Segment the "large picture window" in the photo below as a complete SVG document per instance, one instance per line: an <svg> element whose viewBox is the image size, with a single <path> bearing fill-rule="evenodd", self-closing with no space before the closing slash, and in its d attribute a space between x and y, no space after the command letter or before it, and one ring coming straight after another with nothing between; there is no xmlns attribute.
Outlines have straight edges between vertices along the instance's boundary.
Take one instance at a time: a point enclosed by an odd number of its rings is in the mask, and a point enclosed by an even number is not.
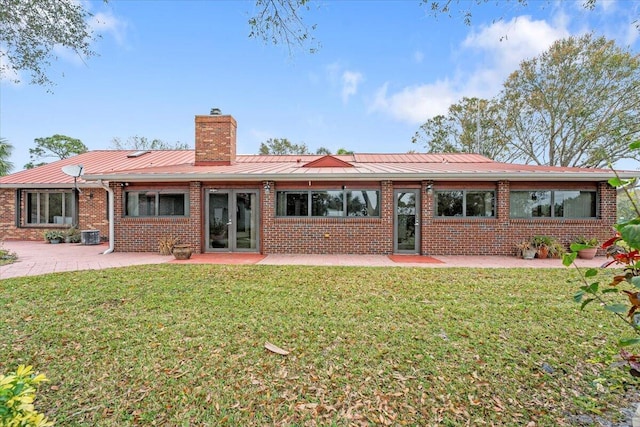
<svg viewBox="0 0 640 427"><path fill-rule="evenodd" d="M26 195L26 220L27 224L61 224L73 225L75 212L74 205L74 196L72 191L40 191L38 192L28 192Z"/></svg>
<svg viewBox="0 0 640 427"><path fill-rule="evenodd" d="M596 209L596 191L566 190L540 190L536 191L533 190L529 191L511 191L510 196L510 217L515 218L594 218L597 216Z"/></svg>
<svg viewBox="0 0 640 427"><path fill-rule="evenodd" d="M189 201L188 192L184 191L127 191L125 194L125 215L136 217L159 216L189 216Z"/></svg>
<svg viewBox="0 0 640 427"><path fill-rule="evenodd" d="M495 216L495 192L482 190L453 190L449 191L436 191L436 216L447 217L491 217Z"/></svg>
<svg viewBox="0 0 640 427"><path fill-rule="evenodd" d="M339 190L278 191L276 197L276 216L323 217L352 217L361 216L380 217L379 190L346 190Z"/></svg>

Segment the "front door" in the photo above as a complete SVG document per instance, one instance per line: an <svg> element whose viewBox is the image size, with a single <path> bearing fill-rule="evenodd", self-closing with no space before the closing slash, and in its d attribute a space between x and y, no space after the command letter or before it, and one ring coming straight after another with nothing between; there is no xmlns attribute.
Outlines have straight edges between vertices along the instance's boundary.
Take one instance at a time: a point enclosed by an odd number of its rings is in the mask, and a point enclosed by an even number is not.
<svg viewBox="0 0 640 427"><path fill-rule="evenodd" d="M206 231L207 251L235 251L258 252L258 233L259 229L258 212L258 190L209 190L206 209L208 213L205 227Z"/></svg>
<svg viewBox="0 0 640 427"><path fill-rule="evenodd" d="M403 190L399 189L394 191L395 208L394 219L394 252L399 253L410 253L415 254L420 252L420 228L419 223L420 191L417 189L409 189Z"/></svg>

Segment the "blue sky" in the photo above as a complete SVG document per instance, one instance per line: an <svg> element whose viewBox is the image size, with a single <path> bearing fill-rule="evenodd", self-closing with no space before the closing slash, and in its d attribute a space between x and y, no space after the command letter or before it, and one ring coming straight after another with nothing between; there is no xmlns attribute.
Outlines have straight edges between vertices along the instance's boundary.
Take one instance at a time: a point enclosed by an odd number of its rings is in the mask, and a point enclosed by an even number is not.
<svg viewBox="0 0 640 427"><path fill-rule="evenodd" d="M459 17L432 17L418 1L347 1L327 0L313 3L306 17L308 24L318 24L314 36L322 46L315 55L295 50L291 56L286 47L269 45L249 37L248 19L256 7L252 1L174 1L112 0L106 4L98 0L86 3L95 16L91 24L102 37L93 46L99 56L84 60L60 49L49 75L56 83L52 94L38 86L0 81L0 134L15 147L12 159L17 172L29 160L28 149L35 146L34 139L58 133L81 139L90 149L110 149L113 139L137 136L194 144L194 115L207 114L213 106L235 117L238 123L238 154L254 154L267 138L286 138L295 143L306 143L312 151L322 146L334 151L344 148L358 152L404 152L422 149L409 141L420 125L435 114L445 113L449 105L464 96L495 97L508 74L518 68L519 62L545 51L555 39L595 31L638 53L640 34L632 22L640 13L639 1L597 1L595 11L584 11L581 1L531 1L527 8L511 2L496 8L495 1L473 8L473 24L467 27ZM638 164L624 164L626 168L638 168Z"/></svg>

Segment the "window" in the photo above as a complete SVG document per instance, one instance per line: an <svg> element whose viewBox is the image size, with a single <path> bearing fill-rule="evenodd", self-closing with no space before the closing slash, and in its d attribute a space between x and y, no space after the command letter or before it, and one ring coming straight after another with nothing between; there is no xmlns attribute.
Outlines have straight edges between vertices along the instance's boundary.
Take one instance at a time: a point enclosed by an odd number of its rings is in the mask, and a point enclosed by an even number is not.
<svg viewBox="0 0 640 427"><path fill-rule="evenodd" d="M127 191L125 194L125 215L137 217L156 216L189 216L189 199L187 191Z"/></svg>
<svg viewBox="0 0 640 427"><path fill-rule="evenodd" d="M276 216L345 217L365 216L380 217L379 190L345 190L321 190L299 191L278 191L276 197Z"/></svg>
<svg viewBox="0 0 640 427"><path fill-rule="evenodd" d="M450 191L436 191L436 216L449 217L491 217L495 216L495 192L482 190L454 190Z"/></svg>
<svg viewBox="0 0 640 427"><path fill-rule="evenodd" d="M536 218L540 217L553 218L596 218L596 191L568 190L557 190L553 191L547 190L545 191L512 191L510 195L510 216L514 218Z"/></svg>
<svg viewBox="0 0 640 427"><path fill-rule="evenodd" d="M26 195L26 220L27 224L73 224L74 220L74 211L75 201L73 192L69 191L41 191L39 192L28 192Z"/></svg>

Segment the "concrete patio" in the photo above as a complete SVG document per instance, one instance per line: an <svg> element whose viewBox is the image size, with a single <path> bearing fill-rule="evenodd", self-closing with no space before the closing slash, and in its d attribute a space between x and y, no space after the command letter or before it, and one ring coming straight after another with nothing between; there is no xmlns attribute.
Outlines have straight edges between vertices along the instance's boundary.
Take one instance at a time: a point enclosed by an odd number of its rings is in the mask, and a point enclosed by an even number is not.
<svg viewBox="0 0 640 427"><path fill-rule="evenodd" d="M340 254L342 255L266 255L234 253L212 253L195 255L191 260L179 261L170 256L164 256L157 253L145 253L115 252L104 255L107 245L58 244L54 245L43 242L23 241L3 241L0 246L18 254L18 262L0 267L0 279L15 277L32 276L56 272L102 269L147 264L174 263L250 264L348 266L445 268L450 267L495 268L565 268L560 259L546 259L524 260L516 257L496 256L436 256L432 257ZM603 257L598 257L592 260L576 260L579 267L600 267L607 259Z"/></svg>

